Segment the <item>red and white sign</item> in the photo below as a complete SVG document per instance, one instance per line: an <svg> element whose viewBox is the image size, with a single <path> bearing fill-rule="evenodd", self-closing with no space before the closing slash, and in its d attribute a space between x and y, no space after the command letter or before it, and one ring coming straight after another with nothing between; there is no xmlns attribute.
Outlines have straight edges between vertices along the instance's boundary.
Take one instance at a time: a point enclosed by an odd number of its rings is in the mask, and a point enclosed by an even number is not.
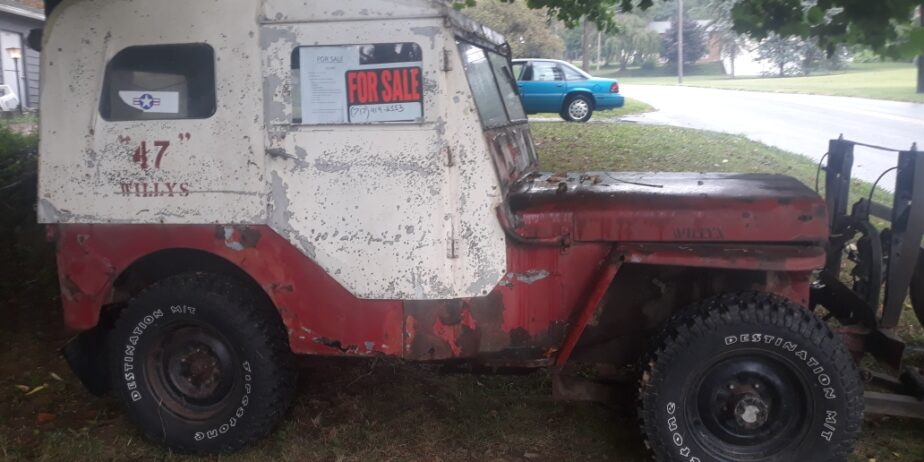
<svg viewBox="0 0 924 462"><path fill-rule="evenodd" d="M298 73L300 114L296 116L297 121L306 124L353 124L395 122L419 122L423 116L423 105L422 64L420 47L413 43L378 44L311 47L299 48L298 63L293 63L293 71Z"/></svg>
<svg viewBox="0 0 924 462"><path fill-rule="evenodd" d="M378 69L347 71L346 75L348 114L350 122L376 122L396 120L415 120L422 117L422 88L420 67L402 67Z"/></svg>

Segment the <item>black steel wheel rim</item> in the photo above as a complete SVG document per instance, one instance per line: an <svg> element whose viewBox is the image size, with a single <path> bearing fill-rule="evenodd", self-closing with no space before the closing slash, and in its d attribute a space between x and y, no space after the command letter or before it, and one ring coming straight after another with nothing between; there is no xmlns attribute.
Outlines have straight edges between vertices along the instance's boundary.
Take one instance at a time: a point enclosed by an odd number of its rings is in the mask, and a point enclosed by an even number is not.
<svg viewBox="0 0 924 462"><path fill-rule="evenodd" d="M737 353L714 361L687 392L687 417L692 424L693 436L702 447L716 454L734 455L741 460L765 457L780 453L799 443L801 435L809 423L811 400L807 381L781 359L772 354L754 351Z"/></svg>
<svg viewBox="0 0 924 462"><path fill-rule="evenodd" d="M148 384L164 407L179 417L189 420L206 420L221 412L232 398L241 381L236 354L227 339L216 330L200 322L186 321L166 326L156 340L154 349L145 362Z"/></svg>

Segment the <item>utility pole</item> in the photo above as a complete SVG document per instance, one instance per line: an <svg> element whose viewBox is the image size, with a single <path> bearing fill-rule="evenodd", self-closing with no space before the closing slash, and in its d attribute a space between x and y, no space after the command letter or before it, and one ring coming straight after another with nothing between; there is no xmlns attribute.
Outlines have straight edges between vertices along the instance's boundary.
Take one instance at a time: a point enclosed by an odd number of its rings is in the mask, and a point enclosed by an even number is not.
<svg viewBox="0 0 924 462"><path fill-rule="evenodd" d="M924 93L924 52L918 56L917 61L917 67L918 71L917 80L917 93ZM919 20L919 24L924 28L924 2L919 7L918 12Z"/></svg>
<svg viewBox="0 0 924 462"><path fill-rule="evenodd" d="M684 70L684 38L683 34L684 28L684 13L683 0L678 0L678 26L677 30L678 36L678 84L683 84Z"/></svg>
<svg viewBox="0 0 924 462"><path fill-rule="evenodd" d="M599 72L600 70L602 52L601 54L602 36L602 31L598 30L597 37L597 46L596 67L596 71Z"/></svg>
<svg viewBox="0 0 924 462"><path fill-rule="evenodd" d="M591 22L586 16L583 20L582 43L582 63L581 68L586 72L590 71L591 49L592 32L591 27Z"/></svg>

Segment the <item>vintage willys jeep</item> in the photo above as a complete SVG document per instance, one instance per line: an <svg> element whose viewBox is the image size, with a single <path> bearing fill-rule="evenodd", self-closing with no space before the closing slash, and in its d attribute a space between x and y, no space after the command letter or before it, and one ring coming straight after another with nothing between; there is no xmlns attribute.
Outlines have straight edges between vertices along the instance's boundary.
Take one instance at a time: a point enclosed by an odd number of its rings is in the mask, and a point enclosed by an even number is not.
<svg viewBox="0 0 924 462"><path fill-rule="evenodd" d="M589 173L541 173L509 64L509 50L502 37L459 14L443 2L423 0L228 0L213 2L178 0L66 0L48 2L49 20L41 41L43 65L39 215L56 247L66 325L80 333L64 353L91 392L115 391L145 436L179 450L193 452L233 450L267 433L288 407L294 391L290 354L397 357L417 361L467 361L506 367L561 369L568 361L640 366L640 415L650 448L658 460L843 461L860 431L864 405L861 378L847 345L814 312L813 283L834 307L843 293L825 289L812 273L826 265L840 267L840 247L826 254L833 210L846 210L842 176L829 181L829 204L797 180L781 175Z"/></svg>

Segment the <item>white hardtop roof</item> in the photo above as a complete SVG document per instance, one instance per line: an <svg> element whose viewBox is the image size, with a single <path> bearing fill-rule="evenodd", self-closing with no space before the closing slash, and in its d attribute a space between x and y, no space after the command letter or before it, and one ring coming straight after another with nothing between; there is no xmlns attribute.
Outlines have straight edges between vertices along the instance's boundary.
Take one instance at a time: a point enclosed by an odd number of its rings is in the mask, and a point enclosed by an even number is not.
<svg viewBox="0 0 924 462"><path fill-rule="evenodd" d="M463 35L476 41L482 40L496 46L501 46L507 43L503 35L473 20L453 8L451 0L314 0L307 2L299 0L252 0L259 15L256 20L263 24L284 23L321 22L424 18L429 17L446 17ZM49 14L60 8L103 8L108 2L97 2L93 0L50 0L48 4ZM43 20L45 15L40 15Z"/></svg>
<svg viewBox="0 0 924 462"><path fill-rule="evenodd" d="M35 20L40 21L45 21L45 16L42 10L32 8L7 0L0 0L0 12Z"/></svg>

